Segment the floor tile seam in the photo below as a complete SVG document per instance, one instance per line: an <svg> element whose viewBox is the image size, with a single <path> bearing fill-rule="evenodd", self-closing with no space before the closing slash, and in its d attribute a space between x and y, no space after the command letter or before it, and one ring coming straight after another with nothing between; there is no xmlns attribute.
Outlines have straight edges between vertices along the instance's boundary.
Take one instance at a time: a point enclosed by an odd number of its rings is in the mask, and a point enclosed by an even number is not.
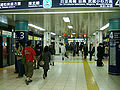
<svg viewBox="0 0 120 90"><path fill-rule="evenodd" d="M84 73L83 77L85 81L85 85L83 85L87 88L86 80L85 75ZM82 71L83 72L82 75L84 72L84 66L82 62L82 68L83 66ZM79 82L79 80L78 78L76 82ZM77 84L79 83L76 83L76 88L78 85ZM81 74L77 74L77 76L79 75ZM81 72L76 72L79 73ZM81 67L80 66L80 68L81 68Z"/></svg>
<svg viewBox="0 0 120 90"><path fill-rule="evenodd" d="M64 90L67 84L69 77L70 70L67 75L68 75L67 80L66 79L65 84L63 90Z"/></svg>
<svg viewBox="0 0 120 90"><path fill-rule="evenodd" d="M46 84L48 81L40 89L42 89ZM54 72L57 71L57 68L52 68L56 70ZM54 75L51 75L54 76ZM51 90L52 90L52 87ZM49 72L48 73L49 74ZM55 74L53 73L53 74ZM56 79L57 80L57 78ZM50 81L51 79L49 81ZM49 75L48 75L49 76ZM55 82L54 82L55 83Z"/></svg>
<svg viewBox="0 0 120 90"><path fill-rule="evenodd" d="M77 89L77 82L78 82L78 80L76 80L76 86L75 86L75 90ZM76 78L78 77L78 73L80 73L77 71ZM77 65L77 68L80 67ZM77 69L77 70L79 70Z"/></svg>
<svg viewBox="0 0 120 90"><path fill-rule="evenodd" d="M103 68L101 67L97 67L97 66L96 64L96 68L92 68L93 66L92 67L89 63L89 65L94 76L95 76L93 71L98 71L99 68ZM107 76L108 74L106 72L105 68L101 69L102 73L98 73L101 74L100 76L104 73L102 72L106 73ZM103 76L104 76L104 75L103 74Z"/></svg>
<svg viewBox="0 0 120 90"><path fill-rule="evenodd" d="M54 82L54 85L52 86L51 90L53 89L58 79L57 79L60 75L56 77L55 82ZM57 71L57 68L55 68L56 71L53 71L56 72ZM52 76L54 76L53 74ZM54 73L53 73L54 74Z"/></svg>

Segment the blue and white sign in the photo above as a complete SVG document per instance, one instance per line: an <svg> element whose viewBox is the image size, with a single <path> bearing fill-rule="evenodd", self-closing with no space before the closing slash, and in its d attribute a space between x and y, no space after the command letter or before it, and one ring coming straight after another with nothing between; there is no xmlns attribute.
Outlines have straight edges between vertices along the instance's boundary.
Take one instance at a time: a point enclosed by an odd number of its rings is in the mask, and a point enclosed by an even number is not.
<svg viewBox="0 0 120 90"><path fill-rule="evenodd" d="M21 1L5 2L0 2L0 10L15 9L24 9L39 8L60 8L75 7L73 8L78 7L94 7L92 8L99 7L104 7L102 8L111 7L109 8L115 7L119 7L120 5L120 0L32 0L30 1Z"/></svg>
<svg viewBox="0 0 120 90"><path fill-rule="evenodd" d="M20 2L1 2L0 5L1 10L3 8L13 8L21 6L23 4Z"/></svg>
<svg viewBox="0 0 120 90"><path fill-rule="evenodd" d="M60 0L60 4L58 5L63 6L75 6L73 5L78 6L88 6L86 7L90 6L89 7L93 6L100 7L113 7L113 1L111 0Z"/></svg>
<svg viewBox="0 0 120 90"><path fill-rule="evenodd" d="M52 6L52 0L43 0L43 8L51 8Z"/></svg>
<svg viewBox="0 0 120 90"><path fill-rule="evenodd" d="M110 22L109 31L109 67L108 72L112 74L120 74L120 19L110 19L109 24Z"/></svg>
<svg viewBox="0 0 120 90"><path fill-rule="evenodd" d="M16 32L16 37L15 35L16 40L23 40L25 42L29 41L28 40L28 32L24 31L16 31L15 34Z"/></svg>
<svg viewBox="0 0 120 90"><path fill-rule="evenodd" d="M40 1L29 1L28 3L28 7L42 7L42 5Z"/></svg>

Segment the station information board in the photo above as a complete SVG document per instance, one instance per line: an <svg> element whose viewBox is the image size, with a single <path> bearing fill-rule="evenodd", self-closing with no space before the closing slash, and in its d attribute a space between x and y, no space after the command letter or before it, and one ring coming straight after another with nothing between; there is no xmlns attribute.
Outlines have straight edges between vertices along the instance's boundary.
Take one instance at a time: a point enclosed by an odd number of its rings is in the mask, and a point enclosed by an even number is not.
<svg viewBox="0 0 120 90"><path fill-rule="evenodd" d="M110 8L114 7L118 7L120 6L119 2L120 0L33 0L31 1L22 1L6 2L0 2L0 10L5 10L10 9L8 10L13 9L24 9L39 8L60 8L75 7L94 7L92 8L96 7L100 7L103 8L110 7Z"/></svg>

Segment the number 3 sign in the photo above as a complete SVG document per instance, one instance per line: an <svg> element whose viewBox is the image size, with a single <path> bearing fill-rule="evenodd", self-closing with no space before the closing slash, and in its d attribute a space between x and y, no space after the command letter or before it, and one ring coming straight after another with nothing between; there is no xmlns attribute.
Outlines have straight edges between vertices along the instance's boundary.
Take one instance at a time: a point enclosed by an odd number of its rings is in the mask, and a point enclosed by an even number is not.
<svg viewBox="0 0 120 90"><path fill-rule="evenodd" d="M16 31L16 39L26 41L28 40L28 32L26 31Z"/></svg>

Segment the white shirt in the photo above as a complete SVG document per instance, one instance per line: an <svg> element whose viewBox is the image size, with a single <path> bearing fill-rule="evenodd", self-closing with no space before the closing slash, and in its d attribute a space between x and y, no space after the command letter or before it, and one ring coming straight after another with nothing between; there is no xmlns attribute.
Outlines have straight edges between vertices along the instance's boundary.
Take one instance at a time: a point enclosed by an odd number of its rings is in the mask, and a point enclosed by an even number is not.
<svg viewBox="0 0 120 90"><path fill-rule="evenodd" d="M66 49L64 45L62 45L61 48L61 53L63 53L63 55L66 51Z"/></svg>

